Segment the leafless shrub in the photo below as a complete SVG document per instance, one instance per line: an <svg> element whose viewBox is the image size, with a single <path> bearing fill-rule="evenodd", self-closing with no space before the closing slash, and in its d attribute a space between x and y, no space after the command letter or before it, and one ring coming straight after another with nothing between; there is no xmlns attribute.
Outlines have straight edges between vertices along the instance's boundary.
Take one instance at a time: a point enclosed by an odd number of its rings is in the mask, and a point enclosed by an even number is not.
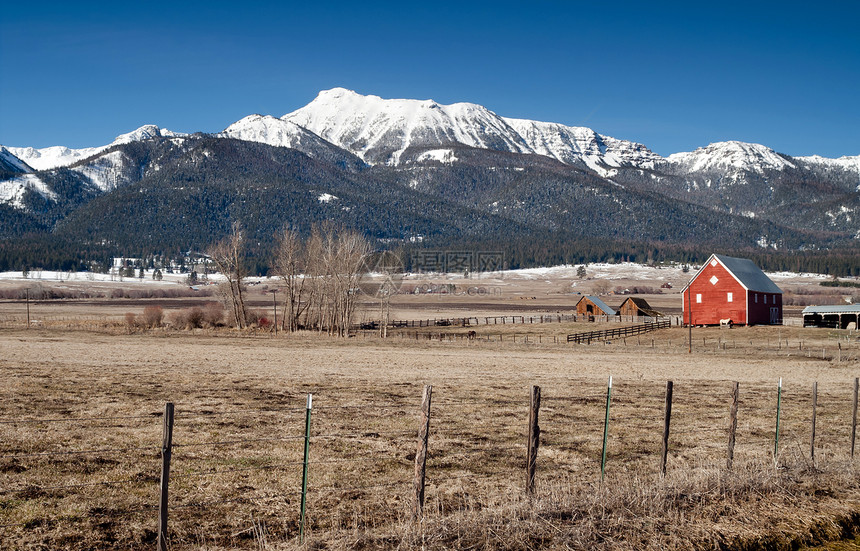
<svg viewBox="0 0 860 551"><path fill-rule="evenodd" d="M203 321L205 326L210 327L217 327L223 323L224 311L220 305L214 302L209 302L203 309Z"/></svg>
<svg viewBox="0 0 860 551"><path fill-rule="evenodd" d="M269 326L271 322L264 313L258 310L250 310L246 312L245 318L247 322L248 326L252 326L264 328Z"/></svg>
<svg viewBox="0 0 860 551"><path fill-rule="evenodd" d="M187 311L185 319L186 319L186 327L190 329L199 328L203 326L204 316L204 311L198 307L194 307Z"/></svg>
<svg viewBox="0 0 860 551"><path fill-rule="evenodd" d="M137 326L137 321L135 313L127 312L124 317L126 329L130 332L134 330Z"/></svg>
<svg viewBox="0 0 860 551"><path fill-rule="evenodd" d="M816 305L825 305L846 304L842 293L836 290L812 289L804 289L801 288L790 291L783 292L783 305L803 306Z"/></svg>
<svg viewBox="0 0 860 551"><path fill-rule="evenodd" d="M41 283L38 283L32 286L20 287L0 290L0 299L15 300L25 300L29 294L30 300L74 299L87 298L97 298L104 297L104 293L73 289L57 289L48 287Z"/></svg>
<svg viewBox="0 0 860 551"><path fill-rule="evenodd" d="M143 322L146 327L151 328L161 327L164 315L162 306L148 306L144 308L143 315Z"/></svg>
<svg viewBox="0 0 860 551"><path fill-rule="evenodd" d="M176 329L193 329L203 327L204 319L205 317L203 309L196 307L191 308L191 309L173 312L170 316L170 325Z"/></svg>
<svg viewBox="0 0 860 551"><path fill-rule="evenodd" d="M185 312L176 310L172 312L168 317L168 322L171 327L175 329L185 329L186 322L185 321Z"/></svg>

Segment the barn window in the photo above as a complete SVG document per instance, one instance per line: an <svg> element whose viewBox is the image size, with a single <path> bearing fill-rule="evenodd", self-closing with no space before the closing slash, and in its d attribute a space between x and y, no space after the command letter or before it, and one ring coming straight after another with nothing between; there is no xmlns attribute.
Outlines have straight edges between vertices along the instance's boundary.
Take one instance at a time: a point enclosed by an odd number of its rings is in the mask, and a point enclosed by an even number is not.
<svg viewBox="0 0 860 551"><path fill-rule="evenodd" d="M764 299L764 304L767 304L767 295L763 295Z"/></svg>
<svg viewBox="0 0 860 551"><path fill-rule="evenodd" d="M712 285L715 285L719 280L714 274L709 280Z"/></svg>
<svg viewBox="0 0 860 551"><path fill-rule="evenodd" d="M728 292L727 295L727 302L733 302L733 294L732 292Z"/></svg>
<svg viewBox="0 0 860 551"><path fill-rule="evenodd" d="M700 294L696 294L696 301L697 303L701 303L702 301L702 295Z"/></svg>
<svg viewBox="0 0 860 551"><path fill-rule="evenodd" d="M758 302L758 295L756 294L754 294L755 303L757 304Z"/></svg>
<svg viewBox="0 0 860 551"><path fill-rule="evenodd" d="M717 265L717 260L715 259L713 259L710 264L711 264L712 267L716 267Z"/></svg>

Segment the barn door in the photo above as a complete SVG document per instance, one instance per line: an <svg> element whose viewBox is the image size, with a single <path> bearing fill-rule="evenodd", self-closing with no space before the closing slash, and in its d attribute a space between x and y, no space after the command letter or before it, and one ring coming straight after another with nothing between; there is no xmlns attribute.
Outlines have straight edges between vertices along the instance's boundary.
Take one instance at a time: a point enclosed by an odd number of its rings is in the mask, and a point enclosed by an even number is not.
<svg viewBox="0 0 860 551"><path fill-rule="evenodd" d="M775 307L771 307L770 310L770 323L773 324L778 324L780 320L779 319L779 308Z"/></svg>

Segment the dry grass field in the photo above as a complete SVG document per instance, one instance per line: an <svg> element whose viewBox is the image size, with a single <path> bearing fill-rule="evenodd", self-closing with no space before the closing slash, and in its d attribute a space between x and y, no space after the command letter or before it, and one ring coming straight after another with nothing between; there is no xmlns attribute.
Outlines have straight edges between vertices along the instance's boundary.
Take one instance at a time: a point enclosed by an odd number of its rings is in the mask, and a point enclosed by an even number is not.
<svg viewBox="0 0 860 551"><path fill-rule="evenodd" d="M313 334L277 335L263 331L127 329L121 316L158 302L168 310L188 307L186 299L167 301L46 302L30 306L45 321L29 330L9 322L0 334L0 549L152 549L156 542L164 403L176 404L170 491L170 549L207 550L234 549L797 549L851 537L860 526L860 482L850 452L854 379L860 375L860 345L856 333L795 327L695 328L689 354L686 329L676 327L604 344L568 345L559 337L602 324L560 323L477 326L477 339L463 339L464 328L409 329L382 340L367 332L346 340ZM470 297L418 297L399 306L409 320L473 310L472 315L529 315L524 302L539 315L553 307L553 297L523 300L513 295L471 306ZM433 385L424 518L412 519L414 464L423 385ZM529 394L531 385L541 386L540 439L535 494L525 493ZM313 393L306 539L298 542L306 394ZM666 380L675 382L666 476L659 473ZM740 382L737 439L732 470L726 464L732 381ZM608 376L613 375L605 479L601 482L601 454ZM778 378L784 378L778 458L773 457ZM818 382L815 457L811 457L812 383ZM21 302L0 303L0 315L19 317ZM522 296L540 296L523 282Z"/></svg>

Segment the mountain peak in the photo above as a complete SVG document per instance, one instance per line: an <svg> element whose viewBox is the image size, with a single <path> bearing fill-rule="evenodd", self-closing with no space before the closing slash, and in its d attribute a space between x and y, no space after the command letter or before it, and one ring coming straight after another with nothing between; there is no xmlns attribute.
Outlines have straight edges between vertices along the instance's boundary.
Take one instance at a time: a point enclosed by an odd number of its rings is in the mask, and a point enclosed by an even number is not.
<svg viewBox="0 0 860 551"><path fill-rule="evenodd" d="M166 129L162 129L155 125L151 124L146 124L131 132L117 136L111 145L116 145L160 137L168 137L185 136L185 134L176 133Z"/></svg>
<svg viewBox="0 0 860 551"><path fill-rule="evenodd" d="M155 125L147 124L131 132L119 135L111 144L101 146L77 149L73 149L63 146L54 146L38 149L30 147L7 147L10 152L35 170L48 170L54 168L68 166L99 153L113 146L160 137L181 137L187 134L176 133L166 129L162 129Z"/></svg>
<svg viewBox="0 0 860 551"><path fill-rule="evenodd" d="M692 171L721 170L746 170L760 173L767 169L778 169L795 168L794 164L786 157L765 146L760 144L731 140L732 141L715 142L691 152L676 153L668 157L669 162L685 166Z"/></svg>
<svg viewBox="0 0 860 551"><path fill-rule="evenodd" d="M482 106L468 103L442 105L432 100L396 99L383 99L377 96L366 96L340 87L320 93L309 105L281 117L299 125L373 164L398 164L401 155L408 148L459 144L479 148L526 153L532 152L519 135L499 116Z"/></svg>

